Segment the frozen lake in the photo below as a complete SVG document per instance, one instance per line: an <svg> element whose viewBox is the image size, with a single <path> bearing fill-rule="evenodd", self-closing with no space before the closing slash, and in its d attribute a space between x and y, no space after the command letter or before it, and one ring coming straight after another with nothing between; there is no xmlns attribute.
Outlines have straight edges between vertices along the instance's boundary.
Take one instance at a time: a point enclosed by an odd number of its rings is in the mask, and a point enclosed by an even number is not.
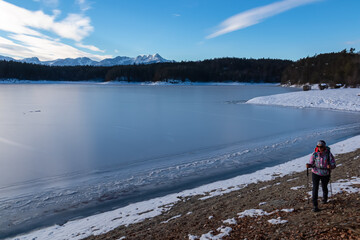
<svg viewBox="0 0 360 240"><path fill-rule="evenodd" d="M329 144L360 133L359 114L322 110L250 105L243 102L254 97L297 90L270 85L218 86L150 86L128 85L74 84L2 84L0 90L0 238L46 225L63 222L69 219L111 209L132 202L173 192L278 164L310 153L318 139L325 139Z"/></svg>

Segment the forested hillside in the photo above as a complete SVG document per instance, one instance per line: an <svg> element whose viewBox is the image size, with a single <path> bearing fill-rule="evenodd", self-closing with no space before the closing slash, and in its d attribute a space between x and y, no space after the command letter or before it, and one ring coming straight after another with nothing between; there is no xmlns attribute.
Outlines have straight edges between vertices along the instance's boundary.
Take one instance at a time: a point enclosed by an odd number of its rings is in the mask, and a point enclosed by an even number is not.
<svg viewBox="0 0 360 240"><path fill-rule="evenodd" d="M135 66L118 66L109 70L106 76L107 81L117 80L134 81L165 81L174 79L184 81L209 82L224 82L228 81L249 82L270 82L268 83L280 82L281 78L281 74L286 67L291 64L292 61L271 59L257 59L222 58L220 59L207 60L196 62L164 63L158 64Z"/></svg>
<svg viewBox="0 0 360 240"><path fill-rule="evenodd" d="M336 53L331 53L321 54L301 59L288 66L284 71L282 77L282 84L297 84L301 85L309 83L311 84L324 83L328 83L332 88L337 84L342 84L346 86L355 87L360 85L360 54L354 53L355 49L351 48L350 51L343 50L343 51Z"/></svg>
<svg viewBox="0 0 360 240"><path fill-rule="evenodd" d="M50 66L17 62L13 61L0 61L0 79L8 79L31 80L39 80L68 81L95 80L99 80L103 81L105 75L110 68L108 67L77 66Z"/></svg>
<svg viewBox="0 0 360 240"><path fill-rule="evenodd" d="M295 84L301 85L306 84L328 83L331 87L338 83L352 87L360 85L360 55L354 52L355 48L348 51L344 50L337 53L331 53L321 54L301 59L295 62L287 60L271 59L222 58L202 61L164 63L159 63L144 65L122 65L111 67L79 66L49 66L32 64L9 61L0 61L0 79L39 80L70 81L87 81L91 80L106 81L150 82L175 80L197 82L226 82L230 81L241 82L253 82Z"/></svg>
<svg viewBox="0 0 360 240"><path fill-rule="evenodd" d="M160 63L144 65L121 65L113 67L73 66L47 66L15 62L0 61L0 79L40 80L62 80L75 81L90 80L113 81L127 81L132 82L181 80L182 81L205 82L223 82L227 81L250 82L280 82L282 73L286 67L293 62L287 60L265 59L257 59L222 58L195 62Z"/></svg>

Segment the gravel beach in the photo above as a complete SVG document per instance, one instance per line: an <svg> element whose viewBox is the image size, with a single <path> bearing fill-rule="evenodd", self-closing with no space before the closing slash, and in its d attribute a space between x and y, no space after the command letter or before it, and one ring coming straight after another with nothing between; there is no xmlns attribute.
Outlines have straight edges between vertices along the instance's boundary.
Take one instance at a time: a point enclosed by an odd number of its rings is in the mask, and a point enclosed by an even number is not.
<svg viewBox="0 0 360 240"><path fill-rule="evenodd" d="M340 239L360 239L360 193L347 193L345 190L330 197L330 201L326 204L321 204L321 197L319 198L321 211L317 213L312 212L311 198L308 204L309 193L311 189L311 175L307 178L306 171L278 177L273 180L251 184L239 190L222 195L202 200L203 195L185 198L178 202L168 211L159 216L145 220L145 221L127 226L121 226L103 235L91 236L85 239L201 239ZM360 149L349 153L336 155L337 168L333 171L331 180L333 187L340 179L355 179L360 177ZM258 216L246 216L246 210L257 209L256 212L266 213ZM360 188L359 184L350 184L349 188ZM330 185L328 194L331 195Z"/></svg>

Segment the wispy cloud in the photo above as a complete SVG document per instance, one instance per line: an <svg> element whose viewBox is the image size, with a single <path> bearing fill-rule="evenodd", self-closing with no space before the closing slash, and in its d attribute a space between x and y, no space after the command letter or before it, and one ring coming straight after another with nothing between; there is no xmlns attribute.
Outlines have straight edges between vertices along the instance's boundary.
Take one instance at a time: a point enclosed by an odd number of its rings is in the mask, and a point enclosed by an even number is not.
<svg viewBox="0 0 360 240"><path fill-rule="evenodd" d="M80 41L87 36L93 31L93 28L90 23L90 18L82 15L80 14L69 14L65 19L59 22L54 22L52 23L50 28L49 29L58 35L64 38L72 39L76 41Z"/></svg>
<svg viewBox="0 0 360 240"><path fill-rule="evenodd" d="M95 46L91 45L86 45L82 43L76 43L75 45L78 47L87 49L92 51L101 52L105 52L105 51L100 49Z"/></svg>
<svg viewBox="0 0 360 240"><path fill-rule="evenodd" d="M180 17L182 15L178 13L173 13L172 16L175 17Z"/></svg>
<svg viewBox="0 0 360 240"><path fill-rule="evenodd" d="M90 8L90 3L85 0L76 0L76 3L81 7L79 8L83 11L86 11L90 9L91 7Z"/></svg>
<svg viewBox="0 0 360 240"><path fill-rule="evenodd" d="M278 14L299 6L315 2L321 0L285 0L277 2L271 4L260 7L255 8L244 12L242 12L229 18L224 21L218 26L216 31L206 37L208 39L214 38L224 34L248 27L259 23L263 20L267 18Z"/></svg>
<svg viewBox="0 0 360 240"><path fill-rule="evenodd" d="M76 41L80 41L87 36L93 31L93 27L91 26L89 17L79 14L70 14L64 19L60 21L56 21L55 19L60 13L56 10L53 15L48 15L41 11L31 11L0 0L0 30L15 33L26 34L40 36L39 30L44 30L52 32L63 38L71 39Z"/></svg>
<svg viewBox="0 0 360 240"><path fill-rule="evenodd" d="M6 54L17 58L24 57L31 57L36 56L43 60L48 60L63 57L79 57L86 56L95 59L102 59L109 56L94 55L80 50L67 44L63 43L61 39L69 39L75 41L75 46L99 52L105 52L92 45L84 45L81 41L94 31L90 18L82 13L77 14L73 13L69 14L64 18L60 20L58 18L61 13L60 10L54 9L52 15L46 14L42 11L32 11L25 9L4 1L0 0L0 30L7 32L9 34L0 38L0 54ZM86 4L86 0L75 0L80 4ZM58 2L49 0L46 2ZM59 38L49 36L58 36Z"/></svg>
<svg viewBox="0 0 360 240"><path fill-rule="evenodd" d="M344 43L348 45L352 45L359 44L360 43L360 39L358 40L351 41L347 41Z"/></svg>
<svg viewBox="0 0 360 240"><path fill-rule="evenodd" d="M19 58L19 57L23 58L37 56L42 60L52 60L57 58L78 57L87 57L91 58L95 60L99 60L112 57L111 55L101 55L91 54L80 50L69 45L63 43L58 40L53 39L49 38L43 38L35 36L31 36L22 34L10 34L9 37L10 39L0 37L0 53Z"/></svg>
<svg viewBox="0 0 360 240"><path fill-rule="evenodd" d="M54 8L58 6L59 2L59 0L34 0L32 1L39 2L40 2L46 6Z"/></svg>

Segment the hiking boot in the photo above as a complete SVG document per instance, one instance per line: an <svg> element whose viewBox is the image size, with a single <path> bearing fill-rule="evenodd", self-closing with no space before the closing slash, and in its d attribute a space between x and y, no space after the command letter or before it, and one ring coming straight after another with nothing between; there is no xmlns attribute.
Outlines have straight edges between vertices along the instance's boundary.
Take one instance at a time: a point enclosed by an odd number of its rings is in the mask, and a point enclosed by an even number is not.
<svg viewBox="0 0 360 240"><path fill-rule="evenodd" d="M322 200L323 205L324 204L327 204L329 202L326 200Z"/></svg>
<svg viewBox="0 0 360 240"><path fill-rule="evenodd" d="M314 207L313 210L313 212L319 212L321 210L317 207Z"/></svg>

